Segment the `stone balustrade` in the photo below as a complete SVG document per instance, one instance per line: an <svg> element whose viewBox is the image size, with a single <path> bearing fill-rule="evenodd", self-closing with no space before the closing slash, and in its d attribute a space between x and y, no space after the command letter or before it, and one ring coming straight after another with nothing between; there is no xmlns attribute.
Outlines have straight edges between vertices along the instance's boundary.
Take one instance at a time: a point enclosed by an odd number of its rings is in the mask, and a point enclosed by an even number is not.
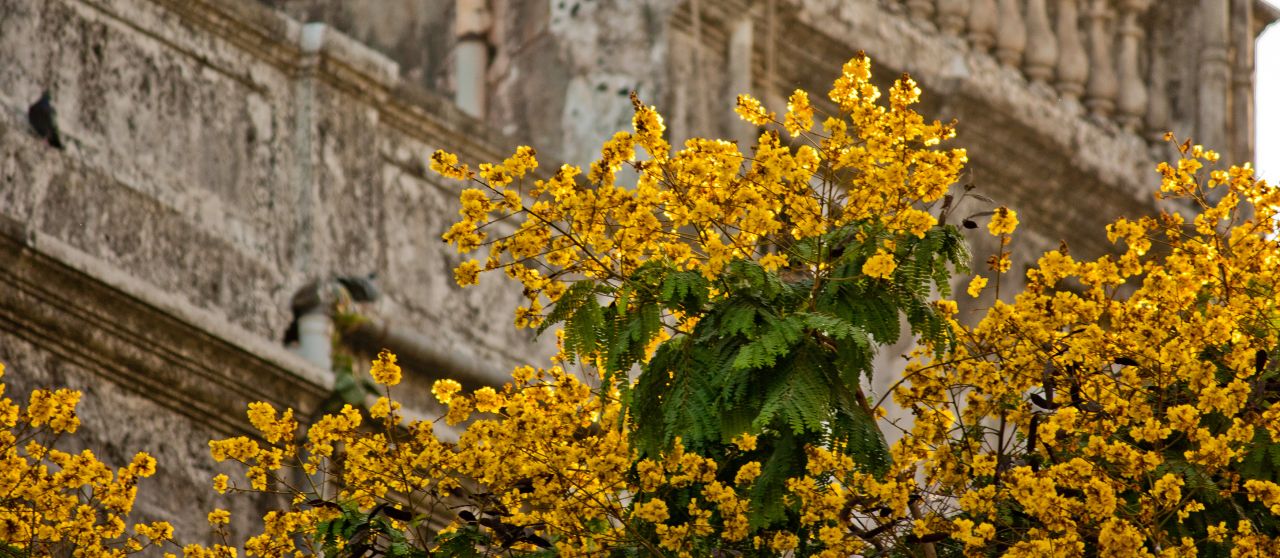
<svg viewBox="0 0 1280 558"><path fill-rule="evenodd" d="M1174 0L1160 5L1156 11L1152 0L880 0L888 12L904 15L923 27L957 38L976 53L992 56L1003 66L1022 74L1029 84L1054 95L1092 121L1158 141L1171 129L1181 136L1190 135L1239 159L1252 158L1250 112L1252 101L1252 41L1256 31L1255 0ZM1166 35L1196 36L1198 54L1185 61L1186 51L1151 38ZM1192 91L1178 90L1182 83L1199 80ZM1183 77L1187 63L1199 66ZM1189 94L1195 100L1176 102Z"/></svg>

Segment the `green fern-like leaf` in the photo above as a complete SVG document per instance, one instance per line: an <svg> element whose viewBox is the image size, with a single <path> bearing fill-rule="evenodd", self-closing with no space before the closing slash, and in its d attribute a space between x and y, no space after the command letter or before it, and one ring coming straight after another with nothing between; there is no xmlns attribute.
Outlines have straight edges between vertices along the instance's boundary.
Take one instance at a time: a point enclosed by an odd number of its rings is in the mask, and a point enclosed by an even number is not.
<svg viewBox="0 0 1280 558"><path fill-rule="evenodd" d="M594 352L599 348L605 322L603 308L593 300L581 304L570 314L566 321L565 334L565 346L571 356L585 356Z"/></svg>
<svg viewBox="0 0 1280 558"><path fill-rule="evenodd" d="M579 307L587 301L594 302L597 286L593 281L577 281L570 286L552 306L551 311L537 330L539 334L554 325L562 322L569 318Z"/></svg>

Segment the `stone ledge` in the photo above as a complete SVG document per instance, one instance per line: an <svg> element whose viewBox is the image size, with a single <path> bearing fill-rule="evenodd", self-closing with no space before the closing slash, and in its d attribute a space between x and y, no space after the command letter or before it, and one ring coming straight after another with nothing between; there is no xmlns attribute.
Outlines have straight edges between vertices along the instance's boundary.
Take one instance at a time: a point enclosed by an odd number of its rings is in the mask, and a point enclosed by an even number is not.
<svg viewBox="0 0 1280 558"><path fill-rule="evenodd" d="M1138 170L1145 167L1134 160L1150 161L1145 140L1133 134L1099 124L1084 116L1081 107L1059 102L1055 94L1032 87L1020 74L999 65L992 56L974 52L960 39L924 29L902 15L884 14L873 21L862 17L869 8L839 13L839 17L823 17L814 6L807 5L797 12L797 23L809 28L814 33L834 38L849 37L843 41L851 48L865 49L877 64L898 72L908 72L921 83L927 101L931 98L947 103L956 95L975 108L1015 117L1024 128L1071 159L1072 164L1139 201L1145 202L1138 185L1151 177Z"/></svg>
<svg viewBox="0 0 1280 558"><path fill-rule="evenodd" d="M304 421L328 394L333 377L285 350L145 283L50 236L27 228L24 224L0 214L0 260L9 262L0 272L0 330L43 347L57 357L71 360L122 386L231 436L253 432L244 415L246 405L253 401L268 401L279 408L292 407Z"/></svg>
<svg viewBox="0 0 1280 558"><path fill-rule="evenodd" d="M326 85L347 94L376 109L385 122L406 135L427 143L445 136L450 139L450 148L459 152L467 160L501 160L514 151L517 140L501 134L457 108L451 100L402 79L395 61L331 27L326 27L321 37L313 75ZM148 0L181 17L184 22L229 42L239 49L296 76L308 71L307 53L302 48L303 24L282 13L263 6L253 0ZM546 160L560 159L544 152Z"/></svg>

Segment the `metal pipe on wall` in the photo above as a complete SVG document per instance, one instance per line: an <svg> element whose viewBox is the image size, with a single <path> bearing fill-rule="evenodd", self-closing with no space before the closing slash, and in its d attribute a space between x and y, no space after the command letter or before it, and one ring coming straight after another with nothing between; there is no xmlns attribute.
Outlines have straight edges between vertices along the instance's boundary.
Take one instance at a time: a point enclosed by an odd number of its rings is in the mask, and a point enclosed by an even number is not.
<svg viewBox="0 0 1280 558"><path fill-rule="evenodd" d="M458 0L456 4L455 23L455 35L457 39L454 55L455 87L455 102L462 111L476 118L485 118L487 93L486 87L490 45L488 36L491 28L491 16L485 0Z"/></svg>

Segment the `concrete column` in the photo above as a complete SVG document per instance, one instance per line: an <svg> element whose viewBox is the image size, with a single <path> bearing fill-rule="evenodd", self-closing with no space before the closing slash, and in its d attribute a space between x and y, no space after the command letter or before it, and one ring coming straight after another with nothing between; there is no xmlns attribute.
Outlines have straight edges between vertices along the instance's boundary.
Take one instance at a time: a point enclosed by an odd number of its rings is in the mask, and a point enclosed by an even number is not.
<svg viewBox="0 0 1280 558"><path fill-rule="evenodd" d="M1197 98L1198 106L1194 141L1219 152L1224 152L1230 148L1227 137L1228 113L1228 97L1230 93L1230 70L1228 52L1228 33L1229 11L1228 0L1201 0L1199 27L1202 31L1203 44L1200 51L1199 62L1200 71Z"/></svg>
<svg viewBox="0 0 1280 558"><path fill-rule="evenodd" d="M314 169L316 154L313 148L313 130L315 123L316 69L318 65L327 27L325 23L309 23L303 26L299 40L301 54L299 71L294 86L294 117L293 148L295 163L295 184L297 221L292 250L292 267L294 272L302 277L316 273L317 263L314 258L316 229L315 224L315 214L318 203Z"/></svg>
<svg viewBox="0 0 1280 558"><path fill-rule="evenodd" d="M728 41L728 94L732 97L741 94L752 93L752 77L754 38L754 19L749 13L743 15L732 24ZM739 147L745 154L749 152L755 141L756 127L732 115L731 137L738 142ZM702 133L711 133L708 129Z"/></svg>
<svg viewBox="0 0 1280 558"><path fill-rule="evenodd" d="M454 58L455 80L455 102L466 114L483 119L486 111L487 89L487 72L489 64L489 35L492 19L485 0L458 0L456 6L455 33L457 40Z"/></svg>
<svg viewBox="0 0 1280 558"><path fill-rule="evenodd" d="M1235 58L1232 70L1231 125L1231 142L1230 163L1254 160L1254 124L1255 46L1256 37L1253 32L1254 22L1253 8L1254 0L1232 0L1231 23L1231 36L1235 42Z"/></svg>

